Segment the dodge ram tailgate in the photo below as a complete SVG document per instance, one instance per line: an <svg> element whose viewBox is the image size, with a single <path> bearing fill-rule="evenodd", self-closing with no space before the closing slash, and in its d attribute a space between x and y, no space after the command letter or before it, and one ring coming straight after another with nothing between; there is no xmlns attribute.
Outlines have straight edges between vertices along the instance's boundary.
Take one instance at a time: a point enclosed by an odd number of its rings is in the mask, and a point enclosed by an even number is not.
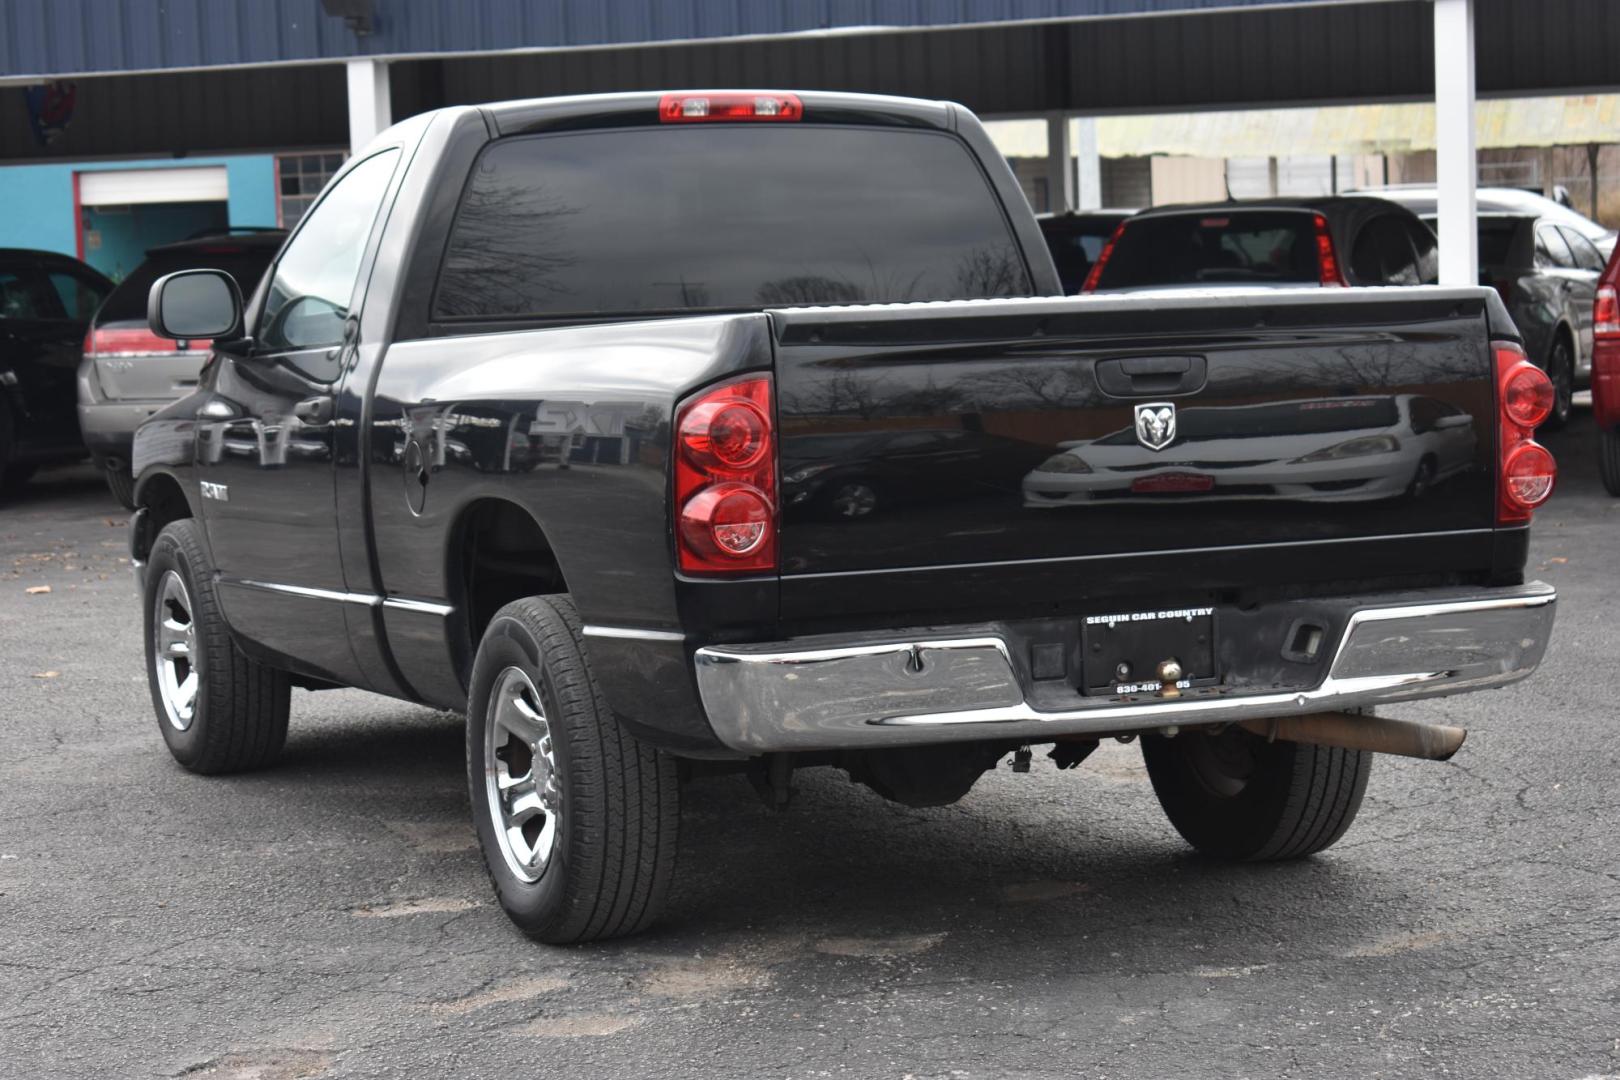
<svg viewBox="0 0 1620 1080"><path fill-rule="evenodd" d="M782 617L802 626L839 611L897 624L1089 610L1110 598L1240 602L1247 591L1351 582L1464 583L1489 579L1498 560L1493 339L1513 333L1486 289L1165 291L1143 296L773 310L782 489Z"/></svg>

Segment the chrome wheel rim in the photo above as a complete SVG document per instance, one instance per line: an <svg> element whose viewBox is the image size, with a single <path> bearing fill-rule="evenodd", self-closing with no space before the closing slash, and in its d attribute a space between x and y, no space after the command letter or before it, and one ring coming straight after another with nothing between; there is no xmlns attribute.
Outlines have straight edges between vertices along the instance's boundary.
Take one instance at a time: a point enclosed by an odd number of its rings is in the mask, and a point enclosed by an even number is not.
<svg viewBox="0 0 1620 1080"><path fill-rule="evenodd" d="M516 877L530 883L538 881L548 868L560 830L561 792L552 738L540 693L526 672L516 667L507 667L497 677L488 703L485 724L485 754L486 794L495 837L507 866Z"/></svg>
<svg viewBox="0 0 1620 1080"><path fill-rule="evenodd" d="M167 721L176 731L187 731L193 723L200 686L200 655L196 645L196 628L193 608L186 585L177 571L168 570L157 585L157 600L153 610L154 674Z"/></svg>

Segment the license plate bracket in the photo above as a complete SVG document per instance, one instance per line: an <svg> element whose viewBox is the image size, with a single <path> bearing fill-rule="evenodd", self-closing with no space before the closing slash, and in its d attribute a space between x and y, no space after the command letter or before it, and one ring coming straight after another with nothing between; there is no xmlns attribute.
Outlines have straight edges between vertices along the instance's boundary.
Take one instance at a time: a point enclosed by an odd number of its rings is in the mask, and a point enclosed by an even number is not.
<svg viewBox="0 0 1620 1080"><path fill-rule="evenodd" d="M1182 689L1215 683L1215 627L1212 607L1190 607L1088 615L1081 626L1083 692L1088 695L1107 695L1158 693L1164 688L1157 675L1160 662L1174 658L1184 671L1178 686Z"/></svg>

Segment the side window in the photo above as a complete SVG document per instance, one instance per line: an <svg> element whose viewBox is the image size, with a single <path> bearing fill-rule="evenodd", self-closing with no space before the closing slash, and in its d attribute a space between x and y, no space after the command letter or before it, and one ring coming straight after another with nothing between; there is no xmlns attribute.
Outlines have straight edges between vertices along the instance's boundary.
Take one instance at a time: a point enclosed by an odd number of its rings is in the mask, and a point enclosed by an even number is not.
<svg viewBox="0 0 1620 1080"><path fill-rule="evenodd" d="M1606 265L1603 257L1587 238L1574 230L1559 226L1559 231L1569 247L1573 256L1575 264L1579 269L1602 272Z"/></svg>
<svg viewBox="0 0 1620 1080"><path fill-rule="evenodd" d="M1420 221L1402 220L1416 255L1416 271L1419 284L1436 284L1438 280L1438 259L1437 240L1433 232Z"/></svg>
<svg viewBox="0 0 1620 1080"><path fill-rule="evenodd" d="M63 271L49 272L48 278L59 299L67 318L76 321L89 321L106 296L101 285L93 280Z"/></svg>
<svg viewBox="0 0 1620 1080"><path fill-rule="evenodd" d="M53 297L48 294L39 276L29 269L19 268L0 269L0 319L34 319L61 318L61 313Z"/></svg>
<svg viewBox="0 0 1620 1080"><path fill-rule="evenodd" d="M398 150L388 150L365 160L342 177L308 213L276 264L260 325L259 344L270 351L317 349L341 344L362 255L397 161Z"/></svg>
<svg viewBox="0 0 1620 1080"><path fill-rule="evenodd" d="M1575 265L1573 256L1557 229L1552 226L1541 226L1536 232L1536 248L1539 264L1545 267L1564 269L1573 269Z"/></svg>
<svg viewBox="0 0 1620 1080"><path fill-rule="evenodd" d="M1420 283L1415 255L1401 218L1386 214L1367 222L1356 242L1355 252L1360 258L1359 263L1353 255L1352 266L1360 285L1416 285Z"/></svg>
<svg viewBox="0 0 1620 1080"><path fill-rule="evenodd" d="M1432 398L1418 397L1412 399L1409 406L1412 430L1416 434L1425 434L1433 430L1441 412L1441 403Z"/></svg>

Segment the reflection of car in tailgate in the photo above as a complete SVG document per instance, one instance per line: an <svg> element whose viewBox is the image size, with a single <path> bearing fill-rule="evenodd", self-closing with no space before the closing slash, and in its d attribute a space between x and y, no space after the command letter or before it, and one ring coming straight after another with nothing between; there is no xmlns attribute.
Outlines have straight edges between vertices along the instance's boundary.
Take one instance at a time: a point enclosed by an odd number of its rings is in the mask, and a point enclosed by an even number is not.
<svg viewBox="0 0 1620 1080"><path fill-rule="evenodd" d="M1069 445L1026 476L1023 486L1028 506L1086 505L1098 501L1128 499L1275 499L1350 502L1425 495L1436 483L1477 465L1478 443L1474 417L1459 406L1435 398L1409 394L1301 400L1255 405L1184 408L1178 413L1161 449L1146 446L1134 425L1095 440Z"/></svg>

